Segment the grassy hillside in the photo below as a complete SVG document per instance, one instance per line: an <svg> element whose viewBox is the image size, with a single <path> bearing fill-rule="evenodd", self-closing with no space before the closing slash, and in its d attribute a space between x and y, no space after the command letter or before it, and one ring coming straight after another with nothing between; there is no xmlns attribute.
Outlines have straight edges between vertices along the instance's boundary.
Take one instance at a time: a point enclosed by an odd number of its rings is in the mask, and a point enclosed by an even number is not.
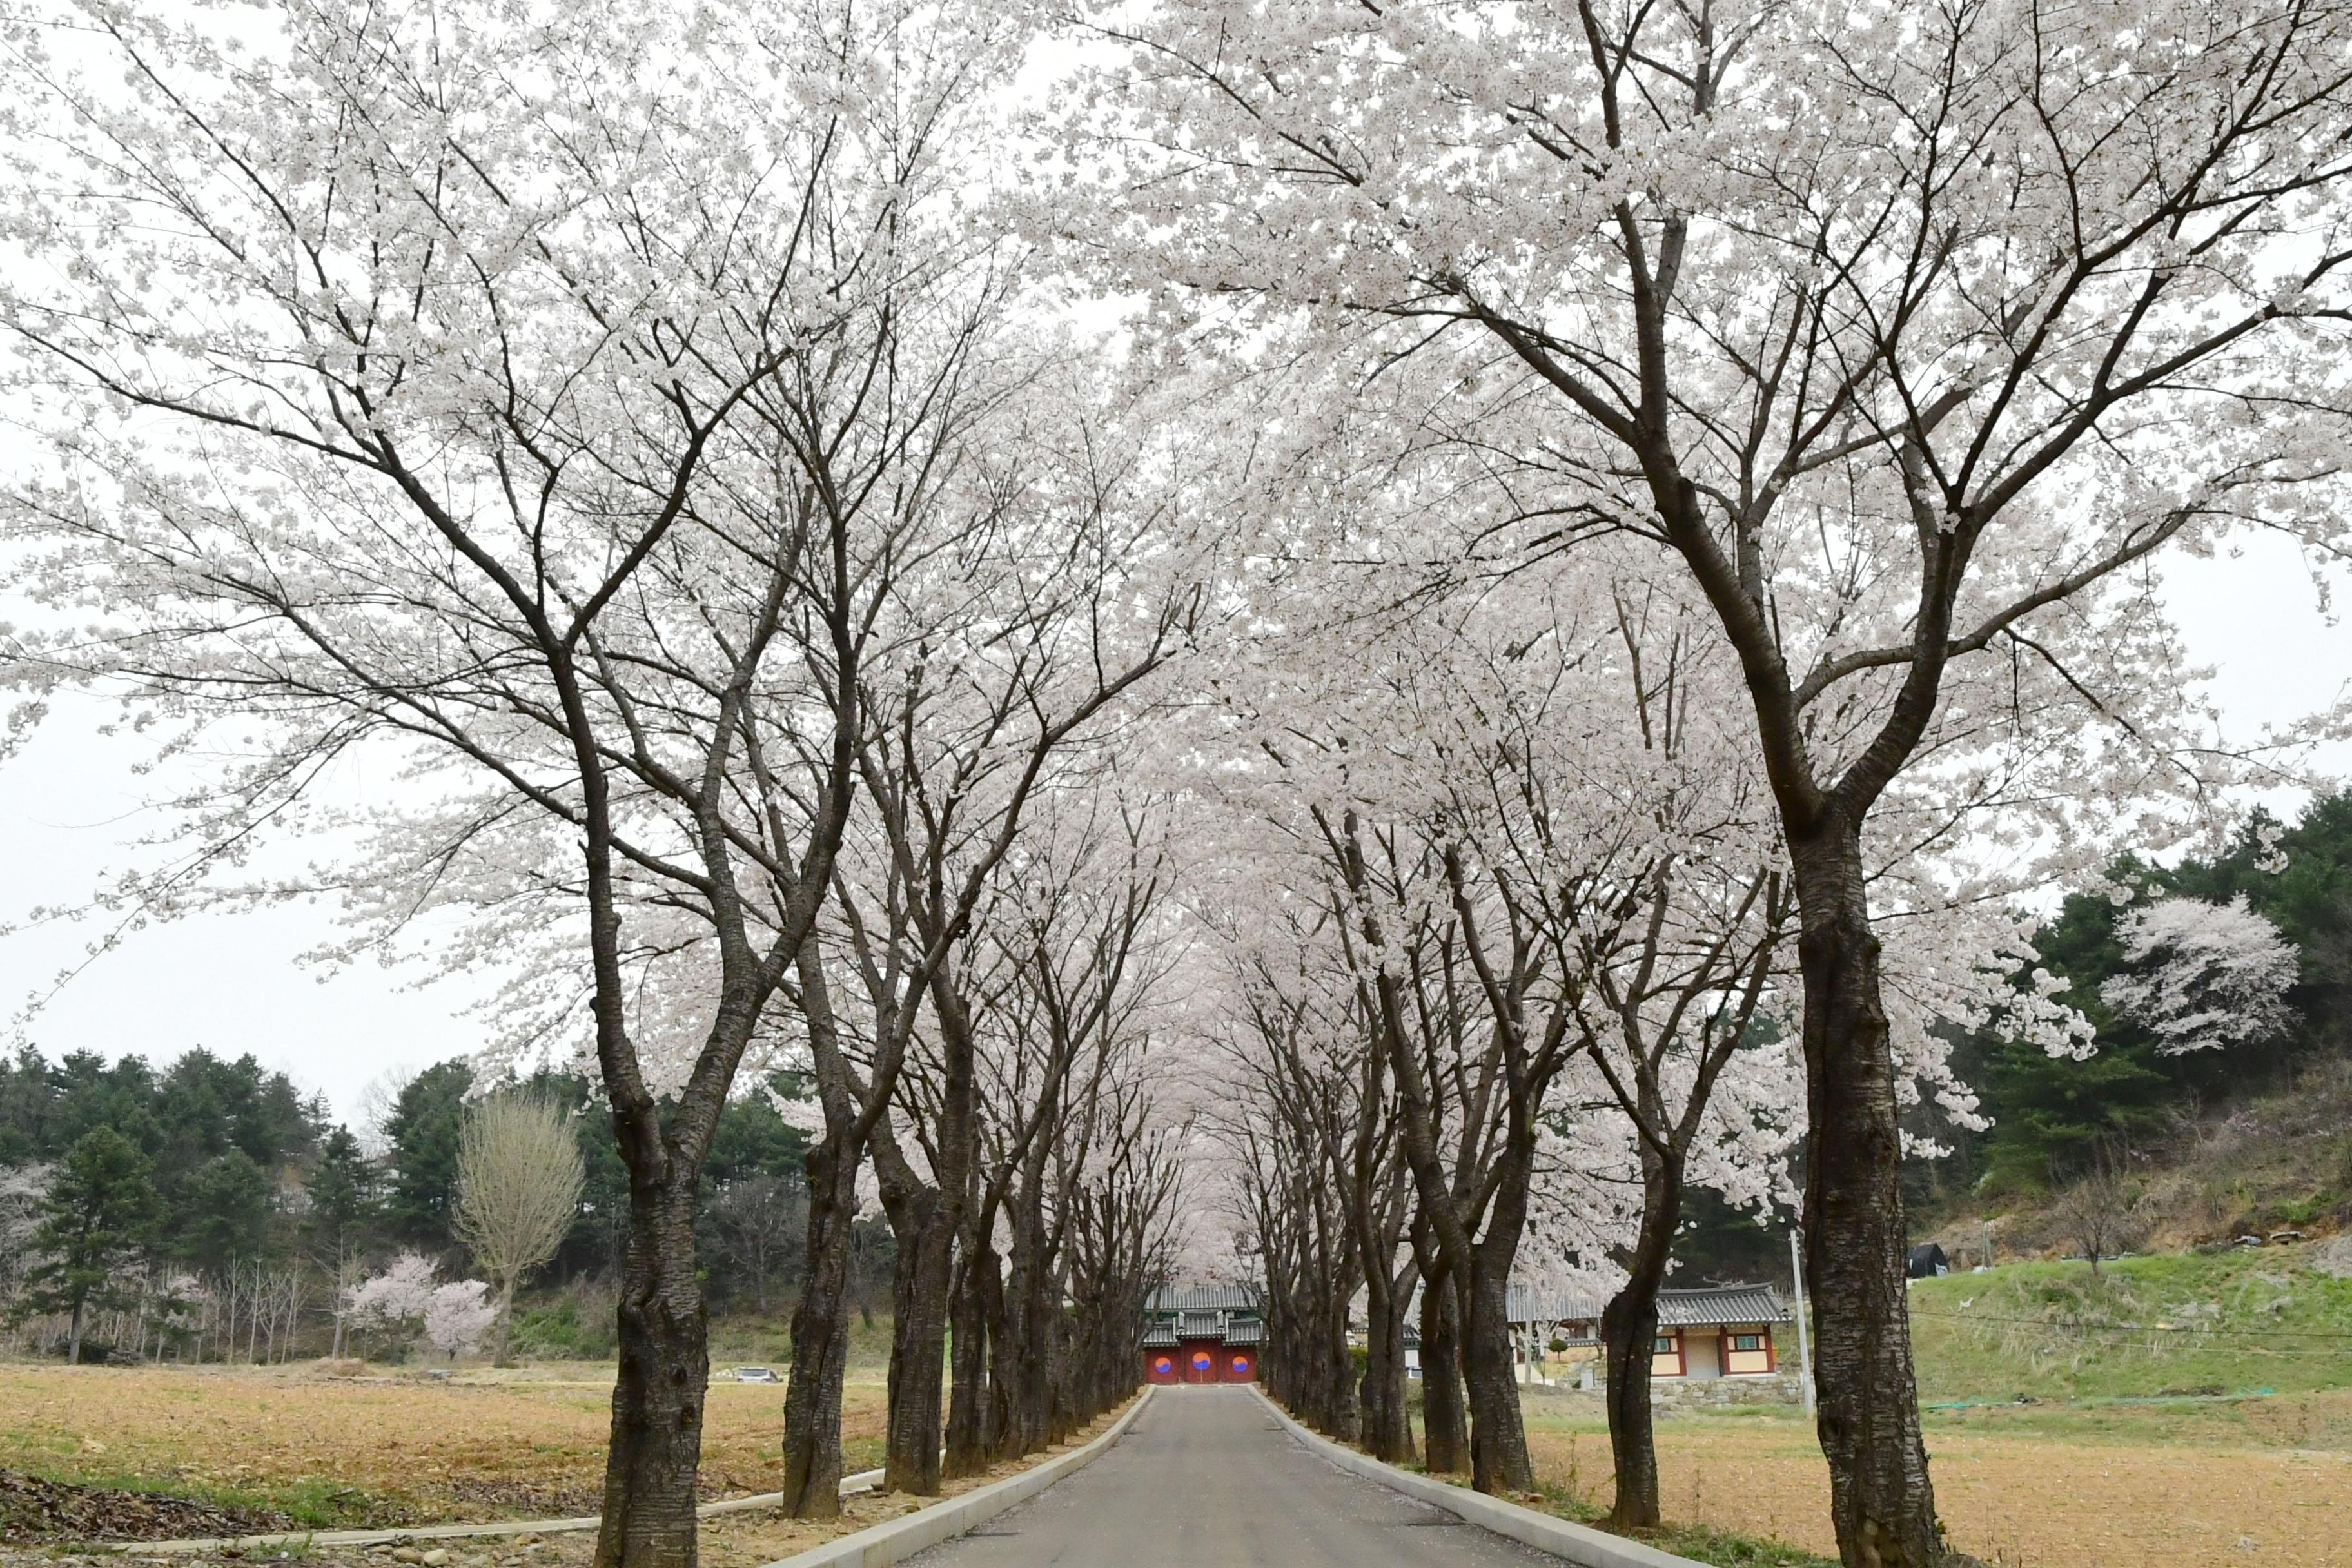
<svg viewBox="0 0 2352 1568"><path fill-rule="evenodd" d="M2289 1088L2179 1118L2168 1131L2133 1145L2119 1183L2133 1209L2127 1226L2138 1251L2178 1251L2292 1226L2318 1234L2352 1228L2352 1058L2330 1058L2306 1063ZM2011 1185L1993 1195L1960 1191L1923 1196L1912 1211L1918 1239L1938 1240L1958 1264L1981 1261L1983 1229L1990 1225L1999 1258L2066 1255L2082 1249L2065 1217L2065 1190Z"/></svg>
<svg viewBox="0 0 2352 1568"><path fill-rule="evenodd" d="M2352 1245L2339 1242L2197 1255L2141 1257L2105 1263L2095 1276L2083 1261L2028 1263L1916 1283L1911 1293L1916 1352L1923 1399L1934 1403L2036 1400L2207 1399L2263 1392L2282 1394L2352 1388Z"/></svg>
<svg viewBox="0 0 2352 1568"><path fill-rule="evenodd" d="M782 1311L768 1319L736 1314L712 1321L709 1351L715 1376L740 1363L767 1364L781 1372L790 1365L792 1355L788 1312ZM847 1372L852 1382L881 1377L887 1371L893 1322L888 1313L877 1314L869 1324L854 1310L848 1316L850 1338Z"/></svg>

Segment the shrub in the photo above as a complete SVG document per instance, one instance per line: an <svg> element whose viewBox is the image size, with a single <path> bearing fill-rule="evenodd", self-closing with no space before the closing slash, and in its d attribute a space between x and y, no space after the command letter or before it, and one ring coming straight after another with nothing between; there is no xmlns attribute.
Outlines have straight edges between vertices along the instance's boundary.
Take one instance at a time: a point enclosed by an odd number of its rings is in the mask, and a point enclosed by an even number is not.
<svg viewBox="0 0 2352 1568"><path fill-rule="evenodd" d="M516 1311L510 1350L515 1356L542 1359L604 1360L616 1353L615 1327L610 1311L583 1311L579 1297L568 1293L551 1306Z"/></svg>

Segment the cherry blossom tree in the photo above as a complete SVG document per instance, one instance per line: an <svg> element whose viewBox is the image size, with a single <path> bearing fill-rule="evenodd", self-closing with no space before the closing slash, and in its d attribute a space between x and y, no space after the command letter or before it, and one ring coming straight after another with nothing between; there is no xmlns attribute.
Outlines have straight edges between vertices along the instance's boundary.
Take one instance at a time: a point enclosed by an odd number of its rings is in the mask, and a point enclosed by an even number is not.
<svg viewBox="0 0 2352 1568"><path fill-rule="evenodd" d="M490 1287L480 1279L444 1283L432 1290L421 1317L425 1339L452 1361L477 1347L482 1336L502 1315L499 1304L490 1298Z"/></svg>
<svg viewBox="0 0 2352 1568"><path fill-rule="evenodd" d="M2163 1056L2256 1043L2280 1033L2291 1018L2284 995L2300 976L2300 956L2269 920L2251 909L2243 893L2223 905L2174 896L2129 912L2117 925L2124 957L2137 972L2116 975L2101 985L2101 997L2109 1006L2150 1029Z"/></svg>
<svg viewBox="0 0 2352 1568"><path fill-rule="evenodd" d="M982 1134L980 1062L983 998L971 974L983 909L1019 917L1000 874L1026 842L1024 820L1036 802L1103 786L1099 759L1139 734L1166 668L1210 633L1222 553L1215 507L1235 489L1218 470L1232 408L1190 378L1100 377L1043 359L1061 342L1040 345L1034 374L996 404L986 453L971 458L954 519L911 538L877 586L856 751L861 805L835 878L838 921L824 951L803 964L792 994L808 1045L828 1133L819 1152L837 1225L856 1159L869 1153L897 1241L887 1485L933 1495L942 1480L942 1357L958 1263L982 1251L972 1199ZM787 1483L798 1507L821 1513L833 1506L813 1479L837 1459L835 1425L788 1400ZM812 1221L812 1289L796 1314L813 1357L840 1313L829 1276L817 1273L818 1225ZM960 1468L977 1465L969 1407L953 1458ZM812 1362L811 1390L837 1386L836 1358ZM855 984L837 985L826 972L835 962Z"/></svg>
<svg viewBox="0 0 2352 1568"><path fill-rule="evenodd" d="M396 945L417 915L443 910L463 923L441 961L508 973L503 1021L527 1039L592 1042L631 1186L599 1564L691 1565L707 1330L693 1248L699 1171L737 1069L815 923L856 790L868 563L938 501L939 453L966 432L970 342L1003 300L992 244L959 228L945 160L975 153L950 113L1018 39L1003 16L875 6L347 6L288 0L254 16L65 4L8 32L9 182L0 223L25 258L0 294L13 387L37 413L47 468L11 491L8 512L40 595L77 628L35 637L36 668L100 683L177 750L234 716L217 787L188 802L188 855L131 894L163 910L278 827L348 826L311 789L341 759L370 752L402 773L404 800L370 802L367 851L296 884L350 901L367 943Z"/></svg>
<svg viewBox="0 0 2352 1568"><path fill-rule="evenodd" d="M1265 1168L1319 1173L1307 1184L1349 1231L1315 1246L1335 1310L1307 1290L1296 1315L1311 1344L1346 1344L1306 1325L1344 1309L1360 1278L1375 1341L1398 1328L1417 1276L1422 1279L1430 1463L1459 1464L1446 1300L1454 1295L1468 1385L1467 1458L1480 1486L1526 1485L1505 1303L1537 1190L1538 1152L1552 1136L1555 1164L1597 1181L1603 1166L1654 1199L1633 1304L1653 1300L1702 1125L1710 1175L1726 1131L1709 1119L1717 1079L1748 1037L1786 916L1772 828L1737 804L1762 791L1707 725L1706 659L1616 592L1517 580L1439 599L1411 597L1411 614L1365 615L1353 593L1308 568L1294 574L1255 682L1227 685L1242 734L1276 763L1247 796L1312 867L1273 871L1272 884L1321 884L1322 897L1284 913L1274 888L1242 883L1223 903L1264 906L1241 991L1248 1086L1283 1116L1261 1135L1292 1152ZM1749 1163L1768 1163L1795 1121L1785 1070L1727 1097L1767 1130ZM1367 1442L1397 1450L1402 1394L1377 1344L1360 1401ZM1580 1195L1591 1224L1577 1239L1588 1260L1631 1237L1621 1212ZM1300 1388L1309 1415L1339 1429L1357 1422L1352 1389ZM1418 1196L1402 1213L1386 1204L1388 1160ZM1635 1131L1647 1134L1649 1183L1635 1154Z"/></svg>
<svg viewBox="0 0 2352 1568"><path fill-rule="evenodd" d="M1124 1342L1129 1324L1084 1320L1072 1336L1060 1309L1080 1187L1144 1146L1133 1131L1160 1121L1162 1051L1154 1048L1153 1026L1162 1016L1161 992L1184 945L1164 915L1173 873L1167 801L1130 796L1111 775L1050 796L1031 822L1018 867L1009 868L995 906L974 920L979 974L976 1188L950 1291L951 1360L945 1469L963 1474L1039 1449L1091 1416L1098 1394L1073 1384L1070 1363L1099 1361L1105 1338Z"/></svg>
<svg viewBox="0 0 2352 1568"><path fill-rule="evenodd" d="M959 1238L969 1258L977 1237L967 1229L981 1135L978 1067L980 1000L964 941L1017 839L1028 804L1074 744L1102 742L1089 729L1116 730L1122 699L1178 651L1200 601L1197 587L1148 598L1142 625L1120 627L1093 595L1126 571L1120 553L1079 529L1076 552L1054 576L1043 602L994 605L984 647L975 637L971 658L940 663L928 647L913 647L900 681L873 701L887 715L862 747L860 767L875 826L870 854L845 867L839 894L878 1062L904 1068L924 1019L929 1022L920 1069L897 1079L901 1105L894 1110L882 1071L868 1079L870 1140L882 1200L899 1246L894 1295L891 1415L885 1472L892 1488L935 1495L941 1482L943 1355ZM812 970L800 990L803 1007L822 1017L828 1010ZM812 1033L838 1037L836 1023L812 1021Z"/></svg>
<svg viewBox="0 0 2352 1568"><path fill-rule="evenodd" d="M412 1251L397 1255L382 1271L351 1279L338 1289L336 1303L339 1338L345 1328L390 1333L398 1341L416 1332L421 1327L440 1281L433 1260Z"/></svg>
<svg viewBox="0 0 2352 1568"><path fill-rule="evenodd" d="M1403 1173L1396 1157L1393 1095L1386 1088L1386 1059L1356 1007L1348 975L1318 934L1310 906L1280 941L1271 930L1233 955L1224 1069L1206 1123L1232 1163L1235 1203L1252 1246L1255 1283L1269 1336L1263 1362L1275 1396L1315 1427L1392 1459L1409 1457L1386 1407L1391 1342L1401 1334L1402 1318L1387 1291L1397 1249L1392 1234L1387 1253L1365 1247L1366 1192L1349 1183L1358 1155L1375 1153L1383 1173ZM1360 1388L1353 1374L1349 1331L1352 1301L1375 1272L1383 1276L1381 1287L1367 1291L1367 1367ZM1409 1296L1418 1262L1402 1282Z"/></svg>
<svg viewBox="0 0 2352 1568"><path fill-rule="evenodd" d="M0 1299L13 1301L23 1278L35 1259L33 1241L39 1226L41 1205L55 1175L52 1167L42 1162L0 1166Z"/></svg>
<svg viewBox="0 0 2352 1568"><path fill-rule="evenodd" d="M2276 0L2252 6L1834 4L1293 5L1269 11L1175 0L1087 15L1097 33L1130 49L1108 85L1124 112L1102 171L1069 199L1118 201L1129 216L1108 263L1131 286L1173 280L1161 316L1179 325L1210 306L1372 335L1400 356L1449 355L1465 391L1452 425L1488 442L1475 410L1539 410L1540 435L1500 449L1521 503L1487 538L1490 564L1532 564L1601 534L1643 539L1705 601L1739 662L1753 744L1787 843L1798 912L1809 1108L1805 1242L1820 1302L1820 1428L1846 1563L1924 1565L1944 1556L1909 1368L1894 1042L1869 872L1879 816L1942 788L1931 758L1960 710L1981 757L2015 756L1993 709L1944 700L1984 669L2054 670L2097 750L2136 752L2158 790L2207 788L2210 772L2154 674L2170 663L2146 563L2160 549L2200 551L2239 521L2326 533L2340 515L2346 416L2344 190L2352 97L2336 6ZM2101 795L2050 795L2096 812Z"/></svg>
<svg viewBox="0 0 2352 1568"><path fill-rule="evenodd" d="M380 1272L361 1279L344 1292L344 1307L354 1322L362 1326L388 1326L421 1320L437 1282L437 1270L430 1259L418 1253L407 1252L398 1255Z"/></svg>

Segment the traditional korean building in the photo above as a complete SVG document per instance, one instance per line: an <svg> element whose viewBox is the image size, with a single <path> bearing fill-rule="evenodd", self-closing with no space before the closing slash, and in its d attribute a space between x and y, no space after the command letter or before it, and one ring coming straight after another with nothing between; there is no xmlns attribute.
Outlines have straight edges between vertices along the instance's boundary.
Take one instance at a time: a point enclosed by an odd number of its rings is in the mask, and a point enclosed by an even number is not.
<svg viewBox="0 0 2352 1568"><path fill-rule="evenodd" d="M1793 1321L1788 1309L1768 1285L1739 1285L1702 1289L1660 1290L1658 1300L1659 1326L1651 1364L1653 1379L1762 1376L1778 1372L1772 1328ZM1563 1339L1571 1348L1599 1348L1600 1302L1547 1301L1514 1290L1506 1308L1514 1326L1539 1342Z"/></svg>
<svg viewBox="0 0 2352 1568"><path fill-rule="evenodd" d="M1229 1286L1162 1289L1148 1299L1142 1350L1144 1378L1151 1384L1248 1383L1255 1381L1265 1331L1255 1297L1246 1288Z"/></svg>

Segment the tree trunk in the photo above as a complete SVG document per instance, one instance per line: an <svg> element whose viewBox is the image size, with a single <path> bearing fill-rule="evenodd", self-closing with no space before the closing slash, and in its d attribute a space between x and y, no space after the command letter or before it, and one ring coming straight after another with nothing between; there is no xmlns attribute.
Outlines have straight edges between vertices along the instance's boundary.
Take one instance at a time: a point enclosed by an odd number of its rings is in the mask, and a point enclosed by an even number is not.
<svg viewBox="0 0 2352 1568"><path fill-rule="evenodd" d="M1368 1337L1368 1357L1361 1400L1364 1448L1374 1457L1391 1463L1410 1463L1414 1450L1405 1397L1405 1371L1402 1355L1403 1313L1392 1307L1382 1314Z"/></svg>
<svg viewBox="0 0 2352 1568"><path fill-rule="evenodd" d="M696 1568L696 1478L708 1374L707 1318L697 1273L695 1230L697 1173L676 1173L661 1184L632 1173L631 1217L618 1304L618 1363L595 1568Z"/></svg>
<svg viewBox="0 0 2352 1568"><path fill-rule="evenodd" d="M844 1306L856 1210L854 1159L845 1160L835 1138L830 1133L809 1150L805 1160L810 1196L803 1288L791 1323L792 1362L784 1413L782 1510L796 1519L837 1518L844 1466L840 1442L842 1397L848 1339Z"/></svg>
<svg viewBox="0 0 2352 1568"><path fill-rule="evenodd" d="M1028 1184L1014 1210L1013 1264L1006 1309L1013 1326L1010 1403L1015 1430L1008 1436L1009 1458L1035 1451L1046 1446L1054 1424L1056 1351L1061 1326L1053 1270L1046 1255L1035 1183ZM1089 1403L1098 1391L1090 1387L1086 1393Z"/></svg>
<svg viewBox="0 0 2352 1568"><path fill-rule="evenodd" d="M1644 1190L1643 1218L1624 1284L1605 1306L1601 1323L1607 1381L1605 1398L1615 1478L1615 1496L1609 1521L1613 1528L1655 1528L1661 1521L1661 1501L1650 1396L1652 1360L1657 1331L1657 1295L1664 1280L1680 1214L1683 1173L1643 1146Z"/></svg>
<svg viewBox="0 0 2352 1568"><path fill-rule="evenodd" d="M79 1297L75 1300L69 1327L68 1346L68 1364L73 1367L80 1364L80 1354L86 1310L86 1300Z"/></svg>
<svg viewBox="0 0 2352 1568"><path fill-rule="evenodd" d="M957 1270L950 1304L952 1330L949 1343L952 1364L942 1475L953 1479L982 1473L989 1464L986 1402L989 1394L989 1338L987 1327L987 1293L982 1276L994 1277L1000 1265L996 1253L973 1235L964 1237L962 1266Z"/></svg>
<svg viewBox="0 0 2352 1568"><path fill-rule="evenodd" d="M1049 1292L1050 1279L1035 1292L1045 1301L1043 1362L1045 1422L1040 1447L1064 1442L1077 1429L1126 1396L1139 1381L1140 1331L1129 1326L1115 1332L1099 1328L1080 1341L1069 1317ZM1111 1347L1116 1342L1134 1346L1120 1363ZM1129 1321L1139 1316L1139 1304Z"/></svg>
<svg viewBox="0 0 2352 1568"><path fill-rule="evenodd" d="M947 1307L955 1221L936 1193L925 1188L901 1199L892 1218L899 1237L893 1293L895 1317L889 1371L885 1489L922 1496L939 1496L941 1484L942 1398Z"/></svg>
<svg viewBox="0 0 2352 1568"><path fill-rule="evenodd" d="M501 1281L495 1331L492 1363L495 1368L510 1367L509 1352L512 1309L517 1281L511 1275Z"/></svg>
<svg viewBox="0 0 2352 1568"><path fill-rule="evenodd" d="M1342 1443L1353 1444L1359 1437L1358 1381L1354 1372L1354 1359L1347 1331L1347 1297L1342 1297L1326 1342L1329 1364L1327 1374L1328 1434Z"/></svg>
<svg viewBox="0 0 2352 1568"><path fill-rule="evenodd" d="M1832 1518L1843 1561L1851 1568L1926 1568L1945 1560L1918 1415L1905 1293L1905 1224L1900 1178L1901 1148L1888 1026L1882 998L1879 942L1870 928L1858 828L1834 820L1815 836L1791 844L1802 925L1800 942L1808 1089L1804 1243L1815 1309L1819 1440L1831 1467Z"/></svg>
<svg viewBox="0 0 2352 1568"><path fill-rule="evenodd" d="M1469 1299L1465 1314L1465 1370L1472 1425L1471 1447L1473 1487L1484 1492L1532 1490L1532 1469L1525 1436L1507 1315L1507 1287L1526 1215L1527 1189L1533 1159L1532 1129L1512 1134L1486 1230L1473 1248Z"/></svg>
<svg viewBox="0 0 2352 1568"><path fill-rule="evenodd" d="M1381 1267L1367 1272L1368 1309L1367 1363L1360 1398L1362 1446L1371 1456L1391 1463L1407 1463L1413 1458L1413 1444L1405 1396L1406 1382L1403 1352L1404 1310L1418 1272L1409 1262L1401 1278L1389 1278Z"/></svg>
<svg viewBox="0 0 2352 1568"><path fill-rule="evenodd" d="M1313 1396L1321 1430L1342 1443L1354 1443L1359 1436L1357 1386L1352 1349L1349 1342L1349 1307L1361 1278L1354 1246L1343 1242L1338 1251L1339 1266L1320 1284L1322 1294L1316 1310L1322 1364Z"/></svg>
<svg viewBox="0 0 2352 1568"><path fill-rule="evenodd" d="M1025 1412L1026 1393L1022 1375L1023 1359L1042 1325L1028 1317L1015 1298L1023 1288L1017 1264L1010 1286L1003 1273L993 1268L982 1276L982 1310L989 1347L987 1417L982 1426L989 1462L1012 1460L1039 1446L1028 1439Z"/></svg>
<svg viewBox="0 0 2352 1568"><path fill-rule="evenodd" d="M1457 1293L1451 1276L1440 1269L1423 1282L1420 1320L1424 1426L1424 1461L1432 1473L1457 1473L1468 1468L1467 1420L1459 1348Z"/></svg>

